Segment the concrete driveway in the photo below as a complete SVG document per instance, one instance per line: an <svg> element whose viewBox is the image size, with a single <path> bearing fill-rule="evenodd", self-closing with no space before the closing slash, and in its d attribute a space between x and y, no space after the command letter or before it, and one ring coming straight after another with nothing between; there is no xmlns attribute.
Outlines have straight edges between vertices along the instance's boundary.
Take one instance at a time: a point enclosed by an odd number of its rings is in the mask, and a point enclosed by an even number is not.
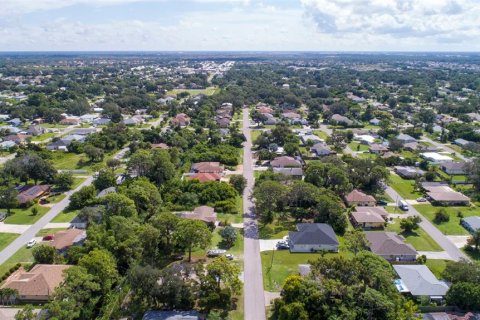
<svg viewBox="0 0 480 320"><path fill-rule="evenodd" d="M419 256L420 255L424 255L428 258L426 259L432 259L451 260L455 260L445 251L440 251L436 252L432 251L418 251Z"/></svg>
<svg viewBox="0 0 480 320"><path fill-rule="evenodd" d="M467 244L467 240L471 237L469 236L447 236L448 239L458 248L462 248Z"/></svg>
<svg viewBox="0 0 480 320"><path fill-rule="evenodd" d="M260 239L259 242L260 247L260 251L269 251L278 249L276 247L277 242L283 240L281 239L267 239L269 240Z"/></svg>
<svg viewBox="0 0 480 320"><path fill-rule="evenodd" d="M6 224L2 222L0 224L0 233L14 233L21 234L27 230L30 226L31 225L24 225L10 224Z"/></svg>

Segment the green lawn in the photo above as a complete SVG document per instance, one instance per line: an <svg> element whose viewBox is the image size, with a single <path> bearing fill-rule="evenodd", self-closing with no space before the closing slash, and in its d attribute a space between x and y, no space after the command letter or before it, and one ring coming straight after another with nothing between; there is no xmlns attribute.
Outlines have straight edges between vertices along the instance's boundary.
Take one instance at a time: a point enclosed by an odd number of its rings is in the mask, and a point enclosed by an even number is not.
<svg viewBox="0 0 480 320"><path fill-rule="evenodd" d="M43 141L47 139L55 137L57 133L49 132L36 136L34 136L30 139L33 141Z"/></svg>
<svg viewBox="0 0 480 320"><path fill-rule="evenodd" d="M252 143L255 142L256 139L260 136L262 131L258 130L253 130L252 129L251 134Z"/></svg>
<svg viewBox="0 0 480 320"><path fill-rule="evenodd" d="M243 256L244 245L243 234L243 230L237 228L237 239L235 243L231 248L227 248L223 246L221 237L219 232L223 228L219 227L213 231L212 241L210 246L206 250L198 249L192 252L192 259L194 258L198 259L202 259L206 258L206 254L208 250L218 248L227 250L227 252L232 254L238 259L234 260L239 263L241 268L243 268L242 258ZM188 252L185 253L185 258L188 258Z"/></svg>
<svg viewBox="0 0 480 320"><path fill-rule="evenodd" d="M369 148L368 145L357 143L359 142L354 141L348 144L352 151L368 151Z"/></svg>
<svg viewBox="0 0 480 320"><path fill-rule="evenodd" d="M19 234L9 233L0 233L0 250L2 250L6 247L14 240L19 236Z"/></svg>
<svg viewBox="0 0 480 320"><path fill-rule="evenodd" d="M460 211L464 217L473 216L480 216L480 208L476 206L468 207L437 207L430 205L414 205L415 209L419 211L423 216L429 220L443 233L447 235L469 235L468 231L460 225L461 218L456 214ZM434 221L435 213L441 209L444 209L449 214L450 218L449 222L438 223Z"/></svg>
<svg viewBox="0 0 480 320"><path fill-rule="evenodd" d="M38 214L35 216L32 215L31 210L33 206L29 208L11 209L11 215L6 218L4 222L7 224L32 224L39 220L44 214L48 212L50 208L44 207L38 205L34 205L38 208ZM4 211L6 210L1 210Z"/></svg>
<svg viewBox="0 0 480 320"><path fill-rule="evenodd" d="M166 93L167 95L171 95L175 96L179 93L183 92L187 92L191 95L189 96L194 96L198 94L204 94L209 96L214 94L220 91L220 89L215 87L208 87L204 89L175 89L171 90Z"/></svg>
<svg viewBox="0 0 480 320"><path fill-rule="evenodd" d="M74 210L70 211L64 210L55 217L51 222L58 223L70 222L78 215L79 211L80 210Z"/></svg>
<svg viewBox="0 0 480 320"><path fill-rule="evenodd" d="M316 135L320 138L326 141L328 137L328 134L325 132L321 130L315 130L314 133Z"/></svg>
<svg viewBox="0 0 480 320"><path fill-rule="evenodd" d="M74 178L74 182L71 187L71 190L74 190L75 189L82 183L87 179L85 178Z"/></svg>
<svg viewBox="0 0 480 320"><path fill-rule="evenodd" d="M31 263L34 261L31 251L31 249L26 248L26 245L20 249L13 255L4 263L0 266L0 275L2 275L6 273L10 268L14 266L18 263L22 263L26 264Z"/></svg>
<svg viewBox="0 0 480 320"><path fill-rule="evenodd" d="M442 277L442 275L446 267L447 262L446 260L428 259L427 260L426 265L432 272L437 278L441 279Z"/></svg>
<svg viewBox="0 0 480 320"><path fill-rule="evenodd" d="M406 180L397 175L393 173L389 176L390 183L388 184L399 193L402 198L407 199L415 199L422 196L421 192L414 191L414 180Z"/></svg>
<svg viewBox="0 0 480 320"><path fill-rule="evenodd" d="M276 221L267 225L259 223L259 239L280 239L287 235L289 231L296 231L296 221Z"/></svg>
<svg viewBox="0 0 480 320"><path fill-rule="evenodd" d="M406 212L402 210L396 206L385 206L384 208L387 212L397 214L401 214Z"/></svg>
<svg viewBox="0 0 480 320"><path fill-rule="evenodd" d="M421 251L444 251L424 230L419 227L418 229L410 233L403 233L400 227L399 219L396 219L394 224L388 223L386 230L389 231L396 232L406 238L405 242L411 244L416 250Z"/></svg>
<svg viewBox="0 0 480 320"><path fill-rule="evenodd" d="M91 172L90 164L86 155L59 151L51 152L53 165L58 170L86 170L87 172Z"/></svg>
<svg viewBox="0 0 480 320"><path fill-rule="evenodd" d="M261 252L262 272L263 272L264 288L267 291L280 291L286 278L290 275L298 274L298 264L307 264L311 261L315 261L321 257L321 253L290 253L289 250L275 250L273 251L265 251ZM351 255L351 253L345 252L338 253L326 253L324 257L329 257L337 255Z"/></svg>
<svg viewBox="0 0 480 320"><path fill-rule="evenodd" d="M64 228L45 228L47 229L42 229L35 235L38 237L43 237L47 235L52 235L59 231L64 230L66 229Z"/></svg>

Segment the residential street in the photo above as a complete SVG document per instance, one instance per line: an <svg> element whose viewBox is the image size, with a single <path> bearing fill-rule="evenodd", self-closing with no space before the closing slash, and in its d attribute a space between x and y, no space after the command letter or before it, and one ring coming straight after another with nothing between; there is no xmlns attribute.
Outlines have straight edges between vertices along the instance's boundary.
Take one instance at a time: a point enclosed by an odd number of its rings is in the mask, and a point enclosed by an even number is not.
<svg viewBox="0 0 480 320"><path fill-rule="evenodd" d="M247 180L247 185L245 189L243 197L244 217L244 288L244 319L249 320L265 320L265 302L262 273L258 235L258 228L254 211L254 206L250 198L253 188L254 182L253 167L251 149L252 145L251 136L249 125L249 108L243 109L243 133L247 140L244 144L244 162L243 171L244 176Z"/></svg>
<svg viewBox="0 0 480 320"><path fill-rule="evenodd" d="M417 215L421 217L422 221L419 226L434 239L453 260L457 261L463 259L470 260L456 245L441 232L427 219L418 212L414 207L410 205L409 210L405 213L404 217ZM387 187L386 192L397 204L399 200L404 200L392 187Z"/></svg>
<svg viewBox="0 0 480 320"><path fill-rule="evenodd" d="M445 145L435 141L425 136L422 136L421 139L422 140L431 144L435 146L436 147L440 148L447 152L451 153L455 153L456 156L464 161L467 160L462 154L450 148Z"/></svg>
<svg viewBox="0 0 480 320"><path fill-rule="evenodd" d="M57 203L41 218L34 224L30 226L27 230L11 243L2 251L0 253L0 264L2 264L18 251L21 247L25 246L27 242L34 238L37 233L42 229L56 216L66 208L70 202L70 196L75 192L82 188L82 187L90 185L93 181L93 177L90 176L80 185L77 188L66 193L67 197L66 197L61 201Z"/></svg>

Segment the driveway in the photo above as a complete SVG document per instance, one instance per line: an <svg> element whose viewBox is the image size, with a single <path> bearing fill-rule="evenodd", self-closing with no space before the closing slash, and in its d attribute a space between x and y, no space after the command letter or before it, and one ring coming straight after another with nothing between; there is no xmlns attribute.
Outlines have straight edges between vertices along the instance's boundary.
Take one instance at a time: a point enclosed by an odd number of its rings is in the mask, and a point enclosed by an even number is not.
<svg viewBox="0 0 480 320"><path fill-rule="evenodd" d="M467 240L471 237L469 236L447 236L447 237L456 247L461 249L462 248L467 244Z"/></svg>
<svg viewBox="0 0 480 320"><path fill-rule="evenodd" d="M26 231L30 226L31 225L22 225L10 224L6 224L3 222L1 222L0 225L0 233L16 233L20 234Z"/></svg>
<svg viewBox="0 0 480 320"><path fill-rule="evenodd" d="M419 256L420 255L424 255L428 258L426 259L431 259L450 260L455 260L445 251L440 251L436 252L432 251L418 251Z"/></svg>
<svg viewBox="0 0 480 320"><path fill-rule="evenodd" d="M281 239L270 239L266 240L264 239L260 239L259 241L260 251L266 251L277 250L276 245L278 241L283 240Z"/></svg>
<svg viewBox="0 0 480 320"><path fill-rule="evenodd" d="M251 148L252 147L251 134L249 126L249 108L243 108L243 133L247 140L244 144L244 158L243 173L247 183L243 196L244 218L244 278L245 282L244 289L244 320L265 320L265 300L263 284L263 279L260 255L260 251L257 222L253 203L250 198L253 189L254 183L253 166Z"/></svg>
<svg viewBox="0 0 480 320"><path fill-rule="evenodd" d="M454 150L443 144L433 140L425 136L422 136L421 139L422 140L431 144L438 148L440 148L449 153L453 153L459 158L465 161L467 158L465 157L460 153Z"/></svg>

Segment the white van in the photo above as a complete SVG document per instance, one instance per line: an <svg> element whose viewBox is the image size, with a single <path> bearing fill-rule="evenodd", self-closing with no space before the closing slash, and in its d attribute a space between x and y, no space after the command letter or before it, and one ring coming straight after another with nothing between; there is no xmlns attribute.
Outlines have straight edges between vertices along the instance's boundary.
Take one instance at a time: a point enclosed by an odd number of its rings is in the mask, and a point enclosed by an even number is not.
<svg viewBox="0 0 480 320"><path fill-rule="evenodd" d="M398 205L399 208L405 211L408 211L409 210L408 203L404 200L399 200Z"/></svg>

